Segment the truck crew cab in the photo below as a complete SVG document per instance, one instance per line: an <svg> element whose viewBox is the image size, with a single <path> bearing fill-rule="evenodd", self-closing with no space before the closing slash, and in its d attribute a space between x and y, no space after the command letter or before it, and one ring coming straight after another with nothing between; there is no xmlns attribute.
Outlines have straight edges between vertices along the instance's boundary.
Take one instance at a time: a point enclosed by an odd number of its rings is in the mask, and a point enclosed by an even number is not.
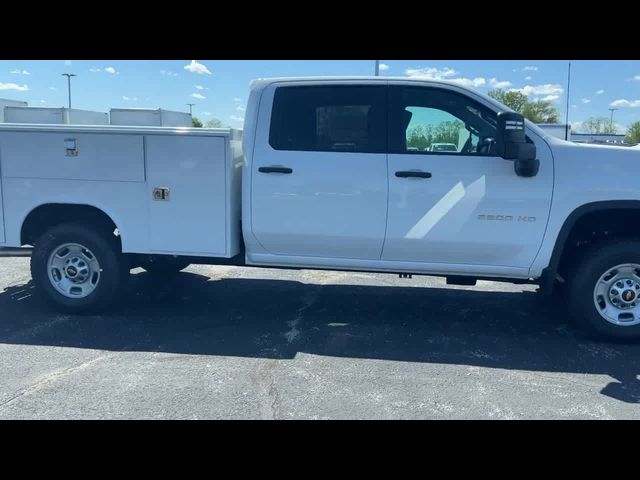
<svg viewBox="0 0 640 480"><path fill-rule="evenodd" d="M252 82L243 132L226 129L5 124L0 127L0 170L1 176L0 247L33 246L32 277L41 295L59 308L76 313L108 307L123 290L130 268L140 266L161 275L180 270L190 263L232 264L436 275L446 276L450 283L473 284L477 278L540 284L544 293L564 293L569 312L587 331L609 339L640 339L640 150L630 147L581 145L556 139L491 98L453 83L396 78L295 78L259 80ZM444 142L456 147L443 152L428 147Z"/></svg>

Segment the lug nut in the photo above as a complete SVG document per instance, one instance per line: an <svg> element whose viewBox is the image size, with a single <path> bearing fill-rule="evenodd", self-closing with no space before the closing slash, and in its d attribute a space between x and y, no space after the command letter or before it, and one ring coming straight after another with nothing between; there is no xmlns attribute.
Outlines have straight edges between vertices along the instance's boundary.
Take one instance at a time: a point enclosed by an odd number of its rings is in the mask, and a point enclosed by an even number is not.
<svg viewBox="0 0 640 480"><path fill-rule="evenodd" d="M617 287L619 288L623 288L623 286L624 286L622 282L618 281L616 284Z"/></svg>
<svg viewBox="0 0 640 480"><path fill-rule="evenodd" d="M611 290L610 294L613 295L618 295L618 291L614 289L612 290Z"/></svg>
<svg viewBox="0 0 640 480"><path fill-rule="evenodd" d="M631 280L627 280L626 282L628 286L629 284L629 286L632 285L632 281Z"/></svg>

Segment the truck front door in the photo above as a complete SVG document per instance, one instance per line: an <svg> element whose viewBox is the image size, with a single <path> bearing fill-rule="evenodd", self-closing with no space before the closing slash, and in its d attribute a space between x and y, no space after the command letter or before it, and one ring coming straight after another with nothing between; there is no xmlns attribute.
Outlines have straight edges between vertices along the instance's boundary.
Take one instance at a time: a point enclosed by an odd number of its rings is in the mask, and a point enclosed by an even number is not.
<svg viewBox="0 0 640 480"><path fill-rule="evenodd" d="M386 143L387 137L386 91L384 85L326 85L274 84L262 93L251 173L251 230L257 241L268 253L280 255L362 259L380 259L384 240L388 192Z"/></svg>
<svg viewBox="0 0 640 480"><path fill-rule="evenodd" d="M543 140L533 134L528 137L536 144L540 167L537 177L525 178L515 175L513 163L495 155L496 113L467 96L451 88L403 85L391 85L389 89L389 207L387 233L382 259L386 260L422 262L432 264L459 264L484 266L529 268L542 242L549 212L553 181L553 165L550 149Z"/></svg>

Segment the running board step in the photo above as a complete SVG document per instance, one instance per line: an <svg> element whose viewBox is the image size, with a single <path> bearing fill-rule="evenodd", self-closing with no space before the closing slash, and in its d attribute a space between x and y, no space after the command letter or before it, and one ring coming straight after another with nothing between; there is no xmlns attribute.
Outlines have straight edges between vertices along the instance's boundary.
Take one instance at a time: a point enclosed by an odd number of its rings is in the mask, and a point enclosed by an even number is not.
<svg viewBox="0 0 640 480"><path fill-rule="evenodd" d="M0 257L20 257L31 256L32 248L27 248L5 247L0 247Z"/></svg>
<svg viewBox="0 0 640 480"><path fill-rule="evenodd" d="M446 283L449 285L471 286L475 286L477 282L477 279L473 277L459 276L446 276Z"/></svg>

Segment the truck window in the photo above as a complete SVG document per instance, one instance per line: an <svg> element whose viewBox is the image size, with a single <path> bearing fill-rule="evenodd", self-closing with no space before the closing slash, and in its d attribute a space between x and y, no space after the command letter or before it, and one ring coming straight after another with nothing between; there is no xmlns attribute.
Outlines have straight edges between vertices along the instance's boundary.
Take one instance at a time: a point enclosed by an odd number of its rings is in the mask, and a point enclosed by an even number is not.
<svg viewBox="0 0 640 480"><path fill-rule="evenodd" d="M280 87L276 89L273 105L269 139L270 146L276 150L336 152L386 153L387 119L385 86L359 86L324 86Z"/></svg>
<svg viewBox="0 0 640 480"><path fill-rule="evenodd" d="M448 90L428 87L394 86L390 88L389 120L391 153L465 155L475 155L494 156L497 118L496 114L465 96Z"/></svg>

